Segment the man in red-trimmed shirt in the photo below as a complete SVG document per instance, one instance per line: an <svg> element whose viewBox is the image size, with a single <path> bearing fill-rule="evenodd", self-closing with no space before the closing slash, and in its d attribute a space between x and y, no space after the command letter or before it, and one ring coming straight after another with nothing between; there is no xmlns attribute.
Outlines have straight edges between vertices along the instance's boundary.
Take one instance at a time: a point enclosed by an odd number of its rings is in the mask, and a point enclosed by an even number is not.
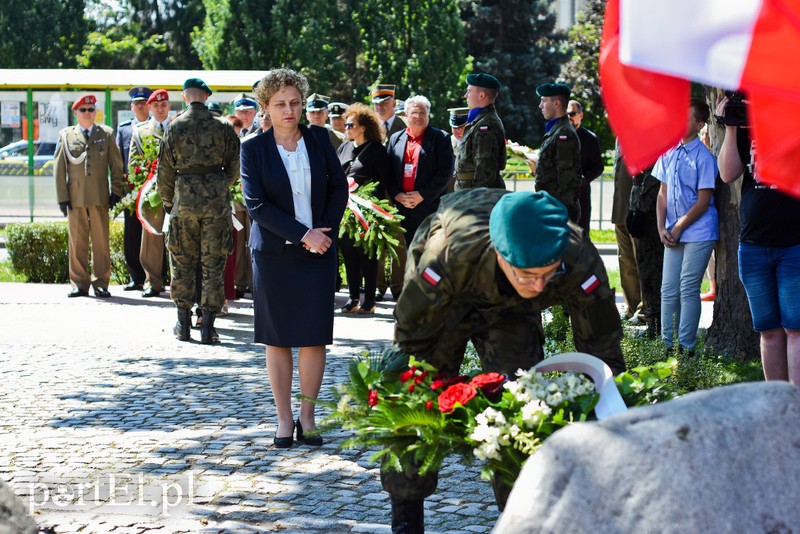
<svg viewBox="0 0 800 534"><path fill-rule="evenodd" d="M394 199L401 215L405 217L401 224L406 230L405 236L406 243L410 243L420 223L429 215L437 210L440 198L446 191L447 184L453 176L454 158L452 147L445 132L429 125L430 102L426 97L419 95L407 99L405 103L405 114L408 125L406 129L391 136L388 143L388 151L392 165L393 178L387 186L390 198Z"/></svg>

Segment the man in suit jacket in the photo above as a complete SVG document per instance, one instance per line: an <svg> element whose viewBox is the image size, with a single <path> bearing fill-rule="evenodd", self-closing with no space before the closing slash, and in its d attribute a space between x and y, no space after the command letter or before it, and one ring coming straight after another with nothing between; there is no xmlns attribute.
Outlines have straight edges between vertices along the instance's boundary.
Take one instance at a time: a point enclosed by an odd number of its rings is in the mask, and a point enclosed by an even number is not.
<svg viewBox="0 0 800 534"><path fill-rule="evenodd" d="M126 291L142 290L146 276L139 259L142 234L142 226L136 215L128 210L124 210L124 258L130 277L129 283L122 288ZM128 171L129 149L134 126L147 121L149 117L149 112L146 102L152 92L150 88L139 86L129 90L130 102L130 107L134 114L134 118L118 125L116 137L116 143L122 156L124 177L128 177Z"/></svg>
<svg viewBox="0 0 800 534"><path fill-rule="evenodd" d="M131 140L130 154L144 154L143 144L149 139L154 139L159 144L170 121L170 104L168 91L159 88L151 94L147 101L151 119L144 123L137 125ZM163 278L164 244L164 236L151 234L147 231L142 232L139 260L146 274L142 296L145 298L156 297L164 290ZM164 220L164 211L162 206L150 211L154 217L148 219L157 231L161 231Z"/></svg>
<svg viewBox="0 0 800 534"><path fill-rule="evenodd" d="M395 97L395 85L385 84L378 84L371 92L371 100L386 132L386 140L396 133L404 131L406 127L404 120L395 113L396 102ZM390 265L391 279L387 282L385 274L385 269L379 268L378 273L376 301L382 301L388 286L395 300L399 295L402 289L406 258L406 251L402 240L396 250L399 260L392 260ZM388 258L385 253L379 260L381 266L385 265Z"/></svg>
<svg viewBox="0 0 800 534"><path fill-rule="evenodd" d="M387 186L390 198L394 199L400 213L404 218L401 224L406 231L405 240L407 244L411 243L417 228L426 217L437 210L440 198L446 191L447 185L453 176L454 158L452 147L445 132L429 125L430 101L425 97L420 95L409 98L405 104L405 111L408 123L407 129L391 136L388 146L389 157L392 163L393 179Z"/></svg>
<svg viewBox="0 0 800 534"><path fill-rule="evenodd" d="M106 298L111 296L108 290L111 272L109 233L109 206L113 206L122 198L124 186L122 156L115 142L113 130L107 126L95 123L97 97L87 94L75 101L72 108L79 124L62 129L59 133L59 141L54 158L54 175L59 207L68 220L69 250L69 276L73 288L67 296L71 297L86 296L90 285L94 287L95 296ZM90 234L92 245L92 277L88 272L88 249Z"/></svg>

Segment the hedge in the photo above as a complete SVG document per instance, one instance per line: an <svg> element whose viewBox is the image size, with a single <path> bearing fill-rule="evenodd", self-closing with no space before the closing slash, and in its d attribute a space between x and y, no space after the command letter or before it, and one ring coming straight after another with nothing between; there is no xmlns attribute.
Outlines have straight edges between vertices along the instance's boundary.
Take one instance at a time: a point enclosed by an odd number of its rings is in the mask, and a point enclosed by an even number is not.
<svg viewBox="0 0 800 534"><path fill-rule="evenodd" d="M68 283L68 234L66 222L48 222L46 223L19 223L9 224L6 228L6 245L13 269L17 272L26 276L29 282L40 283ZM123 222L113 221L110 226L111 270L113 282L123 284L128 282L128 276L124 261L123 244Z"/></svg>

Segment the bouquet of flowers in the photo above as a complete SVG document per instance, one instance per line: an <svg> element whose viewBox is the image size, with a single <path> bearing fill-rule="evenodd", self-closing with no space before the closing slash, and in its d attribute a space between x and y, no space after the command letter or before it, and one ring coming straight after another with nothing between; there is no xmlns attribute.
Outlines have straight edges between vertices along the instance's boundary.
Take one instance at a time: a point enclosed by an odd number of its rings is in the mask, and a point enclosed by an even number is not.
<svg viewBox="0 0 800 534"><path fill-rule="evenodd" d="M348 206L340 223L339 237L348 236L367 253L369 258L378 258L387 251L392 257L397 258L396 249L404 231L400 223L404 219L388 199L377 199L374 192L379 182L373 181L358 187L355 193L351 190Z"/></svg>
<svg viewBox="0 0 800 534"><path fill-rule="evenodd" d="M231 197L231 201L235 204L245 206L245 203L242 189L241 178L237 178L237 179L230 187L229 192Z"/></svg>
<svg viewBox="0 0 800 534"><path fill-rule="evenodd" d="M159 147L159 140L151 135L142 137L142 153L131 153L129 159L129 170L128 181L131 191L121 199L111 211L110 218L114 218L126 208L130 213L136 213L136 203L141 187L149 180L157 175ZM152 187L148 192L146 205L154 209L158 208L162 203L156 187Z"/></svg>
<svg viewBox="0 0 800 534"><path fill-rule="evenodd" d="M438 470L447 454L459 454L467 463L477 459L483 462L482 477L489 480L497 478L511 488L527 459L541 447L545 439L562 427L595 418L593 410L599 398L593 383L583 375L570 372L541 374L533 370L518 370L514 380L497 373L449 377L442 375L431 365L390 349L381 356L363 355L350 363L350 382L337 387L334 401L325 403L332 411L321 428L341 427L355 432L344 444L349 447L364 446L380 448L371 459L382 458L398 471L416 471L421 475ZM672 398L673 394L664 385L664 380L671 375L678 362L674 358L650 367L637 368L617 376L615 382L627 405L647 404Z"/></svg>
<svg viewBox="0 0 800 534"><path fill-rule="evenodd" d="M538 163L539 151L512 141L506 139L506 149L508 161L518 167L524 167L527 165L531 173L535 173L536 165Z"/></svg>

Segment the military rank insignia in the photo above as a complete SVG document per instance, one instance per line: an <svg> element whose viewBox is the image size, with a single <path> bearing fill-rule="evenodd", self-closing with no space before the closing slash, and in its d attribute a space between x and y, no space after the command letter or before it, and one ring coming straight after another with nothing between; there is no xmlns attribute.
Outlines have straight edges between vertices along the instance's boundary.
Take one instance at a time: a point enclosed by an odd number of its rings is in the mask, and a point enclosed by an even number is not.
<svg viewBox="0 0 800 534"><path fill-rule="evenodd" d="M588 279L581 284L582 289L586 294L590 294L599 287L600 283L599 279L596 275L592 274Z"/></svg>
<svg viewBox="0 0 800 534"><path fill-rule="evenodd" d="M422 274L423 279L427 281L430 285L435 286L439 283L441 279L441 275L435 272L431 267L427 267Z"/></svg>

